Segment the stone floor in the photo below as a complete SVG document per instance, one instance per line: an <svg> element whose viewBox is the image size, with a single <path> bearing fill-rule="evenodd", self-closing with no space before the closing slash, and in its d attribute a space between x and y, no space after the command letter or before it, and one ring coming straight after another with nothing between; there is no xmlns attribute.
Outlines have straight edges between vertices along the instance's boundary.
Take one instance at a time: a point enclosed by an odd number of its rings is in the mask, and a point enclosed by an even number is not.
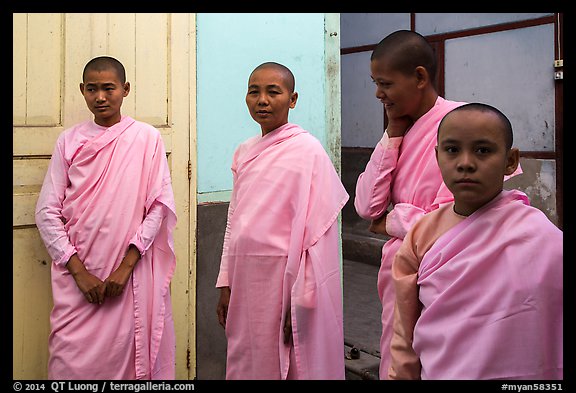
<svg viewBox="0 0 576 393"><path fill-rule="evenodd" d="M344 332L347 358L346 363L346 379L378 379L379 353L379 344L381 328L380 316L381 312L381 306L377 292L377 280L378 266L374 265L345 259L343 263L344 301ZM349 356L350 351L353 347L357 348L360 355L359 359L354 359Z"/></svg>

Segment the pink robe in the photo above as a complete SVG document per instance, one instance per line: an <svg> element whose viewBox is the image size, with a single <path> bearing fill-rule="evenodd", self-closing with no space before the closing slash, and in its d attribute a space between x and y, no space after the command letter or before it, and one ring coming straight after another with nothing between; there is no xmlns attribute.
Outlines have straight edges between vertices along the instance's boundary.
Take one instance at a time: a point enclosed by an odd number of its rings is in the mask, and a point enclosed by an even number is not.
<svg viewBox="0 0 576 393"><path fill-rule="evenodd" d="M227 348L226 379L344 379L343 306L339 246L338 214L349 198L328 156L317 139L295 124L288 123L266 135L253 137L239 146L234 155L232 167L234 181L220 270L216 287L230 286L231 294L226 324ZM294 342L283 344L284 318L290 307Z"/></svg>
<svg viewBox="0 0 576 393"><path fill-rule="evenodd" d="M563 378L563 233L539 210L530 206L526 195L518 190L503 192L486 205L465 219L452 221L456 224L439 232L437 240L426 250L424 234L433 233L454 215L451 205L432 213L417 224L417 232L409 234L394 263L394 271L400 273L396 283L398 289L406 295L397 301L404 324L393 339L398 348L405 347L402 342L411 342L413 333L413 353L420 359L421 373L414 365L410 366L414 371L405 372L401 363L395 362L399 374L421 374L421 379L513 379L546 380ZM412 305L419 300L422 310L418 313ZM411 314L419 316L413 321Z"/></svg>
<svg viewBox="0 0 576 393"><path fill-rule="evenodd" d="M388 355L392 333L393 312L395 295L390 270L394 256L400 246L405 235L412 225L427 213L435 209L441 204L453 201L453 196L444 184L435 157L438 124L447 112L465 103L449 101L439 96L434 106L417 120L404 136L389 138L385 132L383 139L377 144L364 172L360 175L356 186L355 207L358 215L367 220L373 220L383 215L391 204L394 208L387 214L386 229L391 238L383 245L381 264L378 275L377 287L382 306L382 333L380 343L380 379L386 379L390 360Z"/></svg>
<svg viewBox="0 0 576 393"><path fill-rule="evenodd" d="M166 154L160 133L151 126L123 115L120 122L107 129L90 121L79 124L65 131L59 136L37 204L36 223L52 260L52 286L54 306L50 317L49 358L49 379L173 379L175 375L175 342L169 285L175 268L175 258L172 233L176 222L175 206ZM89 271L103 281L119 266L130 244L136 245L142 254L121 296L106 299L102 305L88 303L65 266L71 255L76 253Z"/></svg>

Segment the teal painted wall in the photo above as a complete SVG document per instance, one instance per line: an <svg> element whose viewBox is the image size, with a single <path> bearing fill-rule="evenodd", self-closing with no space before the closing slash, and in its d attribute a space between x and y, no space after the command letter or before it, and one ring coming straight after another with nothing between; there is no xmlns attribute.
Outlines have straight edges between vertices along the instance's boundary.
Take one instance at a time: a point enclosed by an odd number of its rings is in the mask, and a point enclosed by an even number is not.
<svg viewBox="0 0 576 393"><path fill-rule="evenodd" d="M249 75L256 66L267 61L279 62L291 69L296 78L296 90L299 95L297 106L289 113L289 121L300 125L318 138L325 147L331 143L326 117L327 94L326 90L325 29L325 13L278 13L212 14L198 13L197 18L197 147L198 202L229 201L232 184L231 162L234 149L247 138L260 133L260 127L249 115L245 102L245 97Z"/></svg>

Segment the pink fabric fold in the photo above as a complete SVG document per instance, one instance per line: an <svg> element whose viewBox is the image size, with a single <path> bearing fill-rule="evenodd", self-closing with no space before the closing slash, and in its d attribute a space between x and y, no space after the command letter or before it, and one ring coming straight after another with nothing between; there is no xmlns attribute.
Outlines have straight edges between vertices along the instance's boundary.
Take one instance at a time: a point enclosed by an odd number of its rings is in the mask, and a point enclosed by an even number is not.
<svg viewBox="0 0 576 393"><path fill-rule="evenodd" d="M174 362L175 344L169 287L175 266L173 231L176 221L175 207L166 155L160 132L148 125L124 116L120 122L106 130L90 121L63 132L59 140L63 148L64 159L53 158L45 181L58 178L67 170L69 179L62 202L61 211L69 243L76 249L79 257L90 272L104 281L119 265L152 204L156 201L162 205L164 218L153 243L136 266L123 294L114 298L106 298L102 305L91 304L86 301L65 266L66 260L52 264L52 285L54 305L51 315L49 379L174 379ZM49 206L50 195L41 193L37 206L37 221L41 233L46 211L57 210Z"/></svg>
<svg viewBox="0 0 576 393"><path fill-rule="evenodd" d="M541 211L530 206L525 195L519 191L503 191L492 201L442 235L424 256L418 272L419 295L423 308L415 327L413 346L422 363L421 379L529 379L534 380L563 379L563 234Z"/></svg>
<svg viewBox="0 0 576 393"><path fill-rule="evenodd" d="M236 150L232 166L234 185L220 270L217 286L230 286L231 294L226 326L227 346L227 379L287 379L289 371L300 379L344 379L344 351L342 311L342 289L338 238L338 214L349 198L328 156L317 139L295 124L288 123L263 137L257 136L246 141ZM292 317L293 343L283 344L284 316L290 307Z"/></svg>

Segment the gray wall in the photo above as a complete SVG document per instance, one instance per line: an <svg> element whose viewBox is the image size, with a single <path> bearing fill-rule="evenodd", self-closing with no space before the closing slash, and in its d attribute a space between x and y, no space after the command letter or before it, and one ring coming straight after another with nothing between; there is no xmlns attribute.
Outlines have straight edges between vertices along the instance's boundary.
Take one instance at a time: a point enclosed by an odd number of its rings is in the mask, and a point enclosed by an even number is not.
<svg viewBox="0 0 576 393"><path fill-rule="evenodd" d="M219 269L227 218L228 203L206 203L198 206L197 213L197 265L196 274L198 278L197 283L197 342L196 346L197 364L197 379L202 380L225 379L226 348L226 340L223 328L219 325L216 312L219 290L215 288L216 281Z"/></svg>
<svg viewBox="0 0 576 393"><path fill-rule="evenodd" d="M502 31L493 31L461 37L470 29L492 27L496 30L503 23L520 22L553 15L543 13L415 13L415 30L426 37L446 34L444 57L444 97L451 100L471 102L475 101L486 102L502 110L511 120L515 136L515 146L524 152L555 152L555 103L554 58L555 40L553 23L523 27ZM375 88L370 78L369 59L372 50L367 49L359 52L343 54L341 58L342 70L342 164L344 169L348 160L355 160L360 152L369 154L384 132L384 118L382 105L375 97ZM356 48L376 44L389 33L399 29L410 29L411 18L409 13L387 13L355 14L342 13L341 18L341 48ZM527 193L533 205L544 211L553 222L558 223L556 204L556 163L554 159L529 158L534 156L527 154L520 161L526 173L505 184L507 188L517 188ZM360 173L347 174L352 178Z"/></svg>

